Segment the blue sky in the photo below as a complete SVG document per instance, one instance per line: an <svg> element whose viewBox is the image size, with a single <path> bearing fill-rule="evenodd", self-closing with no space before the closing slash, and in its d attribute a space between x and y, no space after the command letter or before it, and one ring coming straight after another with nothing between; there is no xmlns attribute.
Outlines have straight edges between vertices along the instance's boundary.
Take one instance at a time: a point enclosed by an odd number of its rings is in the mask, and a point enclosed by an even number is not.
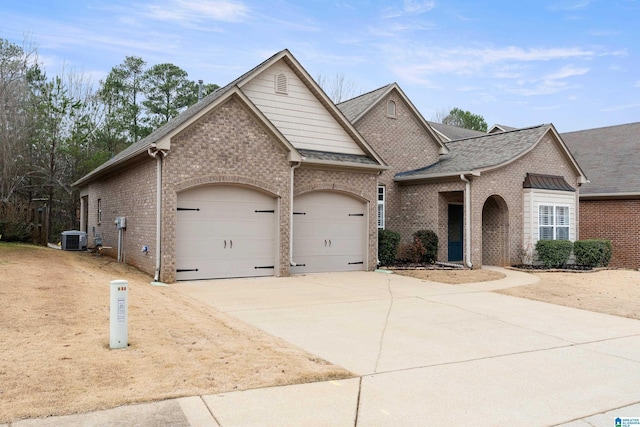
<svg viewBox="0 0 640 427"><path fill-rule="evenodd" d="M428 121L438 113L456 107L484 116L489 125L496 123L519 127L552 122L562 132L640 121L640 0L535 0L512 1L410 0L360 1L338 0L144 0L52 0L44 1L0 0L0 37L21 45L26 38L37 46L40 59L49 75L68 69L90 75L95 85L128 55L140 56L150 65L168 61L188 71L189 79L224 85L278 51L288 48L314 78L321 74L331 81L339 73L359 94L396 81Z"/></svg>

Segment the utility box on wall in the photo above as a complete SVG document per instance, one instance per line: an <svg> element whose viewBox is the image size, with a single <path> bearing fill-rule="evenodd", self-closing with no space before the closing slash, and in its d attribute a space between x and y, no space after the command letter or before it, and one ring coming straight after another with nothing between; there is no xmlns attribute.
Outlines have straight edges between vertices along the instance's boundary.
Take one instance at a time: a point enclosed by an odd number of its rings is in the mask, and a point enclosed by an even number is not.
<svg viewBox="0 0 640 427"><path fill-rule="evenodd" d="M126 217L116 217L115 222L117 230L118 229L126 229Z"/></svg>

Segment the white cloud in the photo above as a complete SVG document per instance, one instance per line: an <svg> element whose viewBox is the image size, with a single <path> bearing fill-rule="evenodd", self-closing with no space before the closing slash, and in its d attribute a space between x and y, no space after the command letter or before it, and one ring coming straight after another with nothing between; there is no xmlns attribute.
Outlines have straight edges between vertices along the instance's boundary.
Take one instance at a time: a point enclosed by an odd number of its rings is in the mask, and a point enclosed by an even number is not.
<svg viewBox="0 0 640 427"><path fill-rule="evenodd" d="M403 4L401 9L389 7L382 11L382 17L386 19L399 18L408 15L419 15L431 11L435 6L435 0L404 0Z"/></svg>
<svg viewBox="0 0 640 427"><path fill-rule="evenodd" d="M238 22L243 20L248 14L249 8L241 2L229 0L169 0L164 2L151 4L145 6L146 11L145 15L149 18L157 20L174 22L188 27L196 24L210 21L223 22Z"/></svg>
<svg viewBox="0 0 640 427"><path fill-rule="evenodd" d="M409 14L421 14L427 12L431 10L435 7L435 1L431 0L424 1L410 0L404 0L403 11Z"/></svg>
<svg viewBox="0 0 640 427"><path fill-rule="evenodd" d="M634 86L637 88L640 88L640 80L636 82Z"/></svg>
<svg viewBox="0 0 640 427"><path fill-rule="evenodd" d="M565 79L571 77L585 74L589 72L589 68L577 68L569 66L564 66L559 70L553 73L549 74L544 77L545 80L554 80Z"/></svg>
<svg viewBox="0 0 640 427"><path fill-rule="evenodd" d="M556 3L548 7L549 10L558 11L573 11L586 9L592 2L592 0L561 0Z"/></svg>
<svg viewBox="0 0 640 427"><path fill-rule="evenodd" d="M397 46L392 45L387 48L391 57L396 58L393 62L407 64L402 68L411 74L418 75L452 74L461 75L480 74L503 78L521 78L528 65L555 60L586 59L593 57L595 53L593 51L576 48L540 48L526 49L512 46L501 48L484 48L476 49L464 47L458 48L427 47L423 48L408 47L404 53L398 50ZM563 70L563 74L577 74L585 72L584 69L568 68Z"/></svg>
<svg viewBox="0 0 640 427"><path fill-rule="evenodd" d="M606 112L615 112L630 109L640 108L640 103L636 103L634 104L626 104L608 107L601 110L601 111Z"/></svg>

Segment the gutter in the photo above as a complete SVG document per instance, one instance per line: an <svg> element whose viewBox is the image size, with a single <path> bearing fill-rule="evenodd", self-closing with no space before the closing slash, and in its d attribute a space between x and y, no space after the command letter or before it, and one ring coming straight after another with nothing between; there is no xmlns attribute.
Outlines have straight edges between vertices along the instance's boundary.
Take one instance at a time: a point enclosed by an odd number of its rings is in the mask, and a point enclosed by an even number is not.
<svg viewBox="0 0 640 427"><path fill-rule="evenodd" d="M161 264L161 237L162 215L162 159L168 155L168 151L166 150L158 149L154 144L146 151L150 156L156 159L156 174L157 186L156 190L157 194L156 217L157 218L156 225L156 256L155 265L154 282L158 282L159 280ZM157 156L159 152L161 155Z"/></svg>
<svg viewBox="0 0 640 427"><path fill-rule="evenodd" d="M471 186L470 182L464 174L460 174L460 178L465 184L465 201L464 205L465 209L465 217L464 238L465 258L465 262L468 268L473 268L473 264L471 261L471 250L470 246L471 240L471 217L471 193L470 195Z"/></svg>

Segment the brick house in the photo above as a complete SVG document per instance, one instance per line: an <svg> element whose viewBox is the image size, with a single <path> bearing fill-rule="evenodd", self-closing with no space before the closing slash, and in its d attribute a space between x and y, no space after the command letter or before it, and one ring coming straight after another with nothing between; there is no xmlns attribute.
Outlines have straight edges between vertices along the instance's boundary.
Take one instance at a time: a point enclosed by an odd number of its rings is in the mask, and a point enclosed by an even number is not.
<svg viewBox="0 0 640 427"><path fill-rule="evenodd" d="M434 129L420 114L397 84L391 84L337 105L390 167L379 176L379 227L398 231L406 243L414 232L421 229L432 229L439 237L439 261L463 262L469 266L518 264L530 258L536 242L541 238L577 240L578 236L578 197L580 185L586 182L586 177L552 125L544 125L489 134L473 133L462 139L450 139L445 128Z"/></svg>
<svg viewBox="0 0 640 427"><path fill-rule="evenodd" d="M470 266L515 264L522 261L523 248L530 250L539 238L578 238L578 187L586 179L552 124L489 134L466 133L452 139L453 130L428 124L397 84L388 85L335 106L289 51L283 50L195 105L74 183L80 190L80 229L88 233L90 246L101 243L109 254L165 281L257 276L329 271L374 270L377 265L377 228L388 228L400 232L405 242L419 229L432 229L440 236L439 261L464 262Z"/></svg>
<svg viewBox="0 0 640 427"><path fill-rule="evenodd" d="M285 276L294 273L375 269L377 257L377 176L387 166L331 101L289 51L284 50L215 92L74 183L80 189L81 207L80 229L88 233L90 246L100 242L115 256L163 281L272 275ZM115 218L126 218L117 224Z"/></svg>
<svg viewBox="0 0 640 427"><path fill-rule="evenodd" d="M589 177L589 182L582 187L580 194L580 238L603 238L611 240L613 245L613 255L610 266L640 268L640 178L637 161L640 150L640 122L635 123L571 132L562 134L563 139Z"/></svg>

